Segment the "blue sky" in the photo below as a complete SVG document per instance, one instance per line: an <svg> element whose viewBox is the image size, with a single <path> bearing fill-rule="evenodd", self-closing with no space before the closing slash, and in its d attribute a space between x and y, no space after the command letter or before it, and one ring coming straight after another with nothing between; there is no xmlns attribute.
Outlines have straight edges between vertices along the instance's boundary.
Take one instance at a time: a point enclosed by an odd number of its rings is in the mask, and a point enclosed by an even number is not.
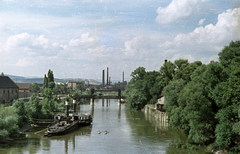
<svg viewBox="0 0 240 154"><path fill-rule="evenodd" d="M218 60L218 54L224 46L228 45L231 41L240 40L240 3L236 0L137 0L50 0L52 1L42 0L35 1L29 0L0 0L0 72L13 75L42 77L49 69L53 70L55 78L76 78L101 79L102 70L109 68L111 79L121 81L122 73L124 70L126 80L129 80L131 72L140 66L145 67L147 71L159 70L165 59L172 61L182 58L187 59L191 62L198 60L208 64L211 60Z"/></svg>

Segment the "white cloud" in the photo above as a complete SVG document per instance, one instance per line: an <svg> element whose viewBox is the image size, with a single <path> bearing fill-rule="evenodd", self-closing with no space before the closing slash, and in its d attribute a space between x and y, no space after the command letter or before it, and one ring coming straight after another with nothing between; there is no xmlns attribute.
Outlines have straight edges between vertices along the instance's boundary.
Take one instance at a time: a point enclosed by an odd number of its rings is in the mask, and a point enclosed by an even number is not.
<svg viewBox="0 0 240 154"><path fill-rule="evenodd" d="M8 38L6 43L7 45L7 47L19 47L26 46L30 48L47 48L48 46L48 41L49 43L48 39L45 38L44 35L39 35L41 36L37 37L33 35L31 35L27 33L24 33L20 34L11 36Z"/></svg>
<svg viewBox="0 0 240 154"><path fill-rule="evenodd" d="M201 19L198 24L198 25L202 25L205 20L205 18L203 19Z"/></svg>
<svg viewBox="0 0 240 154"><path fill-rule="evenodd" d="M160 24L165 24L178 21L179 20L183 20L191 16L195 13L198 12L204 8L201 8L205 2L209 0L172 0L172 2L165 8L159 7L157 11L158 15L156 18L156 22L157 22Z"/></svg>
<svg viewBox="0 0 240 154"><path fill-rule="evenodd" d="M192 59L196 59L201 60L199 59L203 58L205 61L203 62L209 62L210 57L211 58L216 58L215 54L216 55L220 52L222 47L229 44L232 40L234 41L240 39L239 29L240 25L240 8L235 8L234 10L230 9L218 15L218 20L216 24L215 25L211 24L207 25L204 27L199 27L197 28L192 32L185 34L181 33L176 36L173 40L174 41L168 41L164 43L159 45L159 47L163 50L167 51L171 51L172 56L173 55L177 55L178 58L180 52L183 57L185 56L183 55L192 55L194 58L189 57ZM165 54L169 54L169 52L165 52ZM206 57L208 59L205 59L202 57Z"/></svg>

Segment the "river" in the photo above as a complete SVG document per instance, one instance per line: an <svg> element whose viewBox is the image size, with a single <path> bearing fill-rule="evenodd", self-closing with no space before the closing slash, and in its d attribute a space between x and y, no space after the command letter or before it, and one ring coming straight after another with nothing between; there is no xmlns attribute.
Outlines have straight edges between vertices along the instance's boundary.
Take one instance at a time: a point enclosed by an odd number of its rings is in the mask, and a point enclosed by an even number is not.
<svg viewBox="0 0 240 154"><path fill-rule="evenodd" d="M22 134L13 141L4 144L0 144L0 154L13 154L17 153L24 154L40 153L53 154L63 154L61 153L70 154L74 153L105 154L121 153L128 154L144 154L148 153L159 154L177 154L181 153L188 154L200 154L205 153L203 148L199 147L197 151L169 147L169 141L179 139L186 140L184 134L180 131L173 129L165 123L157 121L152 117L147 115L141 111L134 111L126 109L124 105L118 106L117 100L113 99L109 100L95 100L94 104L94 108L91 108L89 104L82 104L78 106L80 112L88 112L93 114L93 123L89 126L82 127L71 133L61 136L43 137L43 133L35 133L45 128L35 128ZM104 132L107 131L107 134Z"/></svg>

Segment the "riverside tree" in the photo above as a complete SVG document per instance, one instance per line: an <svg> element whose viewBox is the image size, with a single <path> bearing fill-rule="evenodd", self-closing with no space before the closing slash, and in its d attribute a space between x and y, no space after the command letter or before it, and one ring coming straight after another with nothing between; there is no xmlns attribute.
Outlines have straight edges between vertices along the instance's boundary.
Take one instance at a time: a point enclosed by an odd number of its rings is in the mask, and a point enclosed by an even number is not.
<svg viewBox="0 0 240 154"><path fill-rule="evenodd" d="M49 69L47 77L45 73L44 77L44 81L43 86L45 88L50 88L52 91L55 86L54 78L53 71L52 71Z"/></svg>
<svg viewBox="0 0 240 154"><path fill-rule="evenodd" d="M5 107L2 105L0 105L0 142L3 141L3 140L17 132L19 128L17 124L18 124L18 116L13 107Z"/></svg>

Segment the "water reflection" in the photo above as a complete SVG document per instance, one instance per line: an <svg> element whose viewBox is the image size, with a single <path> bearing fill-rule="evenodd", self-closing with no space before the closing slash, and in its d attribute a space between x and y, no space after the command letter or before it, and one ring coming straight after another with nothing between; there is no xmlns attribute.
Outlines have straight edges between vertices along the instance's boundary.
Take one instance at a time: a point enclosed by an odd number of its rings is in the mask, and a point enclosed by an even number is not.
<svg viewBox="0 0 240 154"><path fill-rule="evenodd" d="M125 153L129 154L136 153L166 153L170 154L177 153L202 153L204 152L189 151L182 149L170 148L168 145L171 139L179 139L186 140L184 134L180 131L173 129L165 123L155 120L155 118L148 115L141 111L134 111L125 109L125 105L118 105L118 100L98 100L94 100L94 105L90 106L90 99L88 102L80 101L77 111L90 113L94 116L92 125L80 128L73 132L62 136L43 137L43 132L36 135L35 133L44 128L35 129L22 135L13 142L4 145L0 145L0 153L47 153L51 154L54 153L58 154L63 153L110 153L108 154L117 153ZM107 130L107 134L103 133Z"/></svg>

